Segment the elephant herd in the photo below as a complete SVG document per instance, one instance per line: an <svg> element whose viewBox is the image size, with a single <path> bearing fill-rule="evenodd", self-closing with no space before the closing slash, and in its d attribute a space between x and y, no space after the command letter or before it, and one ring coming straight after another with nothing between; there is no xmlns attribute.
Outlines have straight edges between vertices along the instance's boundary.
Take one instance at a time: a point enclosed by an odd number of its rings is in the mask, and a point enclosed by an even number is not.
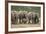
<svg viewBox="0 0 46 34"><path fill-rule="evenodd" d="M39 17L37 13L33 12L22 11L16 12L18 11L12 11L11 14L11 20L12 24L34 24L39 23Z"/></svg>

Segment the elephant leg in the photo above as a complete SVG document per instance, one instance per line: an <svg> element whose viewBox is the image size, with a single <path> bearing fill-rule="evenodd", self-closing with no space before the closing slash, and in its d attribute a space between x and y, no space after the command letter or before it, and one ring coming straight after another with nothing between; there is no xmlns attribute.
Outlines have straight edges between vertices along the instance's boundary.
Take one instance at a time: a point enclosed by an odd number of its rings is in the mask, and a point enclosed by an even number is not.
<svg viewBox="0 0 46 34"><path fill-rule="evenodd" d="M28 17L26 23L27 25L29 22Z"/></svg>
<svg viewBox="0 0 46 34"><path fill-rule="evenodd" d="M18 25L19 23L19 18L18 20Z"/></svg>
<svg viewBox="0 0 46 34"><path fill-rule="evenodd" d="M30 20L29 18L29 23L27 24L30 24Z"/></svg>
<svg viewBox="0 0 46 34"><path fill-rule="evenodd" d="M21 24L21 19L19 19L19 23Z"/></svg>
<svg viewBox="0 0 46 34"><path fill-rule="evenodd" d="M22 19L22 23L23 25L23 21Z"/></svg>
<svg viewBox="0 0 46 34"><path fill-rule="evenodd" d="M18 20L16 18L15 23L16 24L18 24Z"/></svg>
<svg viewBox="0 0 46 34"><path fill-rule="evenodd" d="M14 20L14 24L17 24L16 21L17 20Z"/></svg>
<svg viewBox="0 0 46 34"><path fill-rule="evenodd" d="M12 15L11 20L12 24L15 24L15 20L13 16Z"/></svg>
<svg viewBox="0 0 46 34"><path fill-rule="evenodd" d="M34 25L36 22L36 20L34 18L32 22L33 22Z"/></svg>
<svg viewBox="0 0 46 34"><path fill-rule="evenodd" d="M22 24L22 19L20 19L20 24Z"/></svg>
<svg viewBox="0 0 46 34"><path fill-rule="evenodd" d="M22 19L22 23L25 24L24 19Z"/></svg>

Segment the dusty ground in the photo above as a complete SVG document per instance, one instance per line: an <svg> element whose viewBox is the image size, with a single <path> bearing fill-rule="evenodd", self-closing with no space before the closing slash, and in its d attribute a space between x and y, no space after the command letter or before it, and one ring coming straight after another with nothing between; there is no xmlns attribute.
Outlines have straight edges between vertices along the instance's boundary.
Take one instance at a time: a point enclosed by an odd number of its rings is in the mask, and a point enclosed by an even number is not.
<svg viewBox="0 0 46 34"><path fill-rule="evenodd" d="M39 24L16 24L18 25L12 24L11 27L14 28L20 28L31 27L39 27L41 25Z"/></svg>

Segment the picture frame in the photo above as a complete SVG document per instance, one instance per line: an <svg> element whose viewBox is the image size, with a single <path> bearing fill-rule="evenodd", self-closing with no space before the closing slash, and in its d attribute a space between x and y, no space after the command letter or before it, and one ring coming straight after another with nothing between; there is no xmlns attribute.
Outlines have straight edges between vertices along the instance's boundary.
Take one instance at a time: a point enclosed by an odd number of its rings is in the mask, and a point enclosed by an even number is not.
<svg viewBox="0 0 46 34"><path fill-rule="evenodd" d="M26 1L5 1L5 33L40 32L40 31L45 31L45 3L44 2L26 2ZM27 26L25 26L26 24L21 23L21 24L20 23L16 25L15 23L11 23L11 19L14 17L11 17L11 13L12 13L11 11L16 11L16 12L19 11L17 14L21 11L23 11L22 13L24 12L25 13L24 11L29 11L29 12L26 13L30 13L30 11L33 11L33 16L35 14L34 12L35 10L38 11L36 14L38 13L41 20L41 21L39 20L40 23L40 26L39 25L37 25L36 24L34 25L34 21L32 19L33 25L32 25L32 22L30 26L30 23L28 22L29 24L27 24ZM15 26L14 25L12 26L12 24L15 24ZM22 7L25 7L25 8L22 8ZM18 7L19 7L19 10ZM30 19L30 18L27 18ZM15 7L13 8L13 7ZM35 8L37 8L35 9ZM26 9L28 9L26 10ZM26 19L26 20L28 20ZM25 25L23 26L23 25ZM29 26L27 27L27 26ZM12 8L11 8L12 7ZM15 8L15 9L14 9ZM18 10L17 9L18 9ZM37 9L37 10L36 9ZM26 14L27 15L27 14ZM15 19L15 18L14 18ZM25 21L25 20L24 20ZM15 21L16 22L16 21ZM18 22L18 21L17 21ZM21 21L20 21L21 22ZM27 23L27 22L26 22ZM20 24L20 25L19 25ZM21 24L22 24L22 25ZM34 25L34 26L33 26ZM20 26L21 26L21 27ZM20 27L20 28L19 27ZM26 28L25 28L26 27ZM36 28L35 28L36 27ZM40 27L41 27L41 28Z"/></svg>

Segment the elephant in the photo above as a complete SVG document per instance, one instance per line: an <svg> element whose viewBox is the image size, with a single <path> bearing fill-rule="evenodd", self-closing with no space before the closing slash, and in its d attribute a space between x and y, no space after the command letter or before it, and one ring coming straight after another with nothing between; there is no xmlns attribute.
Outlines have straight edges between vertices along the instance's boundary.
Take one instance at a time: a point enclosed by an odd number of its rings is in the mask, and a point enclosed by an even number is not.
<svg viewBox="0 0 46 34"><path fill-rule="evenodd" d="M25 24L27 23L27 12L23 12L22 22Z"/></svg>
<svg viewBox="0 0 46 34"><path fill-rule="evenodd" d="M32 15L33 13L32 17L33 15L32 19L32 23L35 24L39 23L39 15L38 14L33 12Z"/></svg>
<svg viewBox="0 0 46 34"><path fill-rule="evenodd" d="M18 20L18 13L15 11L11 12L12 16L11 14L11 20L13 20L12 23L14 22L14 24L17 24Z"/></svg>
<svg viewBox="0 0 46 34"><path fill-rule="evenodd" d="M29 12L27 15L28 20L28 24L29 24L32 23L30 24L35 24L39 22L39 19L38 14L37 14L33 12Z"/></svg>
<svg viewBox="0 0 46 34"><path fill-rule="evenodd" d="M18 17L19 19L18 12L16 10L14 15L15 17L15 24L18 24Z"/></svg>
<svg viewBox="0 0 46 34"><path fill-rule="evenodd" d="M32 19L33 15L32 17L32 12L29 12L27 15L28 20L28 24L32 23Z"/></svg>
<svg viewBox="0 0 46 34"><path fill-rule="evenodd" d="M19 23L22 24L22 21L23 13L20 11L18 15L19 17Z"/></svg>
<svg viewBox="0 0 46 34"><path fill-rule="evenodd" d="M15 24L15 18L14 13L15 12L11 11L11 20L12 24Z"/></svg>
<svg viewBox="0 0 46 34"><path fill-rule="evenodd" d="M27 20L26 17L26 12L22 11L20 11L19 14L19 23L22 24L22 23L25 24Z"/></svg>

